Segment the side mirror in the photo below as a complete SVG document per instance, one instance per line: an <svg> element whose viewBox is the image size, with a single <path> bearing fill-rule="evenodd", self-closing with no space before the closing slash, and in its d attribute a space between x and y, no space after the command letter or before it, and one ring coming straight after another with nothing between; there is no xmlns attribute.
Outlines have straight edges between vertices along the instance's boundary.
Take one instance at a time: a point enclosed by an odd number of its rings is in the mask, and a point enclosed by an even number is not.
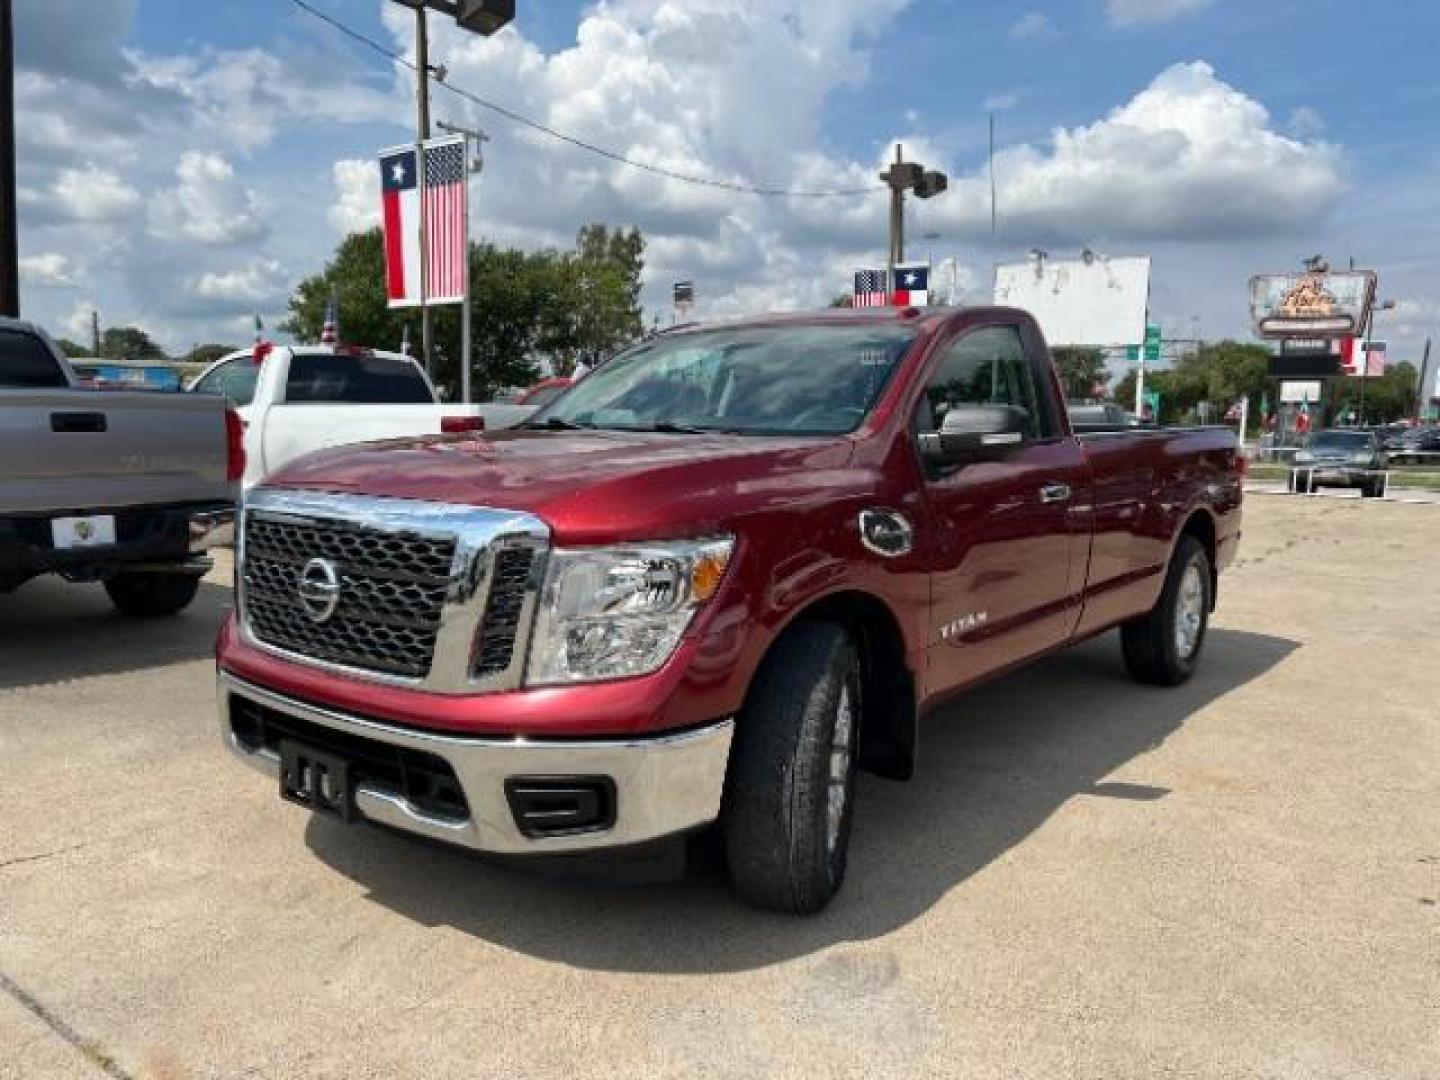
<svg viewBox="0 0 1440 1080"><path fill-rule="evenodd" d="M919 449L924 460L931 465L953 465L993 456L1022 444L1030 415L1023 409L1006 405L959 404L946 411L939 431L919 434Z"/></svg>

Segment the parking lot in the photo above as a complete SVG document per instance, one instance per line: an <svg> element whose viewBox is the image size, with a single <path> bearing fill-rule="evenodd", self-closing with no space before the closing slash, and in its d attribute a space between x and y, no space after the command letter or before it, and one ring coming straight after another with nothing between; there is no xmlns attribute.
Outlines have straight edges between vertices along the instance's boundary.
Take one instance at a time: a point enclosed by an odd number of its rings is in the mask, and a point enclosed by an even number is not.
<svg viewBox="0 0 1440 1080"><path fill-rule="evenodd" d="M1249 501L1240 563L1222 580L1221 603L1200 675L1175 692L1127 682L1112 635L989 686L928 720L917 781L862 785L849 884L832 908L811 920L764 915L737 905L713 869L665 882L666 861L522 869L309 818L223 752L214 720L211 638L229 601L228 568L217 569L196 606L177 620L135 624L113 616L99 589L42 581L0 604L0 1076L256 1077L507 1076L1433 1077L1440 1074L1440 578L1440 517L1432 506L1257 495Z"/></svg>

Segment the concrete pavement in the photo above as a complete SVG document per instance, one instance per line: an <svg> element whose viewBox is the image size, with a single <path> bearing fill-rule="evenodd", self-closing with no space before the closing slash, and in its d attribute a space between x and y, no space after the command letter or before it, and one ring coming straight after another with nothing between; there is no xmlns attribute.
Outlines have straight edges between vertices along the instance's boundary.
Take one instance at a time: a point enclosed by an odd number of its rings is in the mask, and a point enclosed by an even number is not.
<svg viewBox="0 0 1440 1080"><path fill-rule="evenodd" d="M1327 499L1252 498L1240 564L1227 576L1201 674L1178 691L1145 689L1126 682L1112 635L984 688L927 720L920 776L912 784L863 783L849 885L831 909L815 919L780 918L739 907L712 868L668 884L613 884L599 872L545 876L369 830L314 821L222 752L214 719L210 640L230 596L222 569L191 612L171 622L133 624L111 615L99 590L42 581L0 604L0 1077L612 1077L1434 1077L1440 1074L1440 650L1440 515L1428 507Z"/></svg>

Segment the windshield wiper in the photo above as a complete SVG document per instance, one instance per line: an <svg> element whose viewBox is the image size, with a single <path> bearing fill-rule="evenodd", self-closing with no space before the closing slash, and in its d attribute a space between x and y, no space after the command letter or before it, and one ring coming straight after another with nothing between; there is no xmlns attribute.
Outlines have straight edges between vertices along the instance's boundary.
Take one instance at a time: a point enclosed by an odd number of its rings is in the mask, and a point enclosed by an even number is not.
<svg viewBox="0 0 1440 1080"><path fill-rule="evenodd" d="M527 421L519 426L527 429L538 430L582 430L593 426L574 422L555 416L551 416L542 421Z"/></svg>

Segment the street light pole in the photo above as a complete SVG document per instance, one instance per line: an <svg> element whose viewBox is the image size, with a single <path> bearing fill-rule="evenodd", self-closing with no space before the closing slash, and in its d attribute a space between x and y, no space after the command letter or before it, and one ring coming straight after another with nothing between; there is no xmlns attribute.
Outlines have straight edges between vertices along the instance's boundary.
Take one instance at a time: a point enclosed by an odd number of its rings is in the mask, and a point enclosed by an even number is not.
<svg viewBox="0 0 1440 1080"><path fill-rule="evenodd" d="M927 199L946 191L949 179L944 173L926 170L921 164L903 160L903 145L896 143L895 158L890 168L879 177L890 189L889 229L890 233L890 246L888 262L889 290L894 291L894 276L896 266L904 261L904 196L908 191L920 198Z"/></svg>
<svg viewBox="0 0 1440 1080"><path fill-rule="evenodd" d="M420 298L422 339L421 346L422 363L428 375L434 377L432 356L433 328L428 301L429 290L427 241L425 223L425 142L430 138L428 18L426 6L422 3L415 8L416 30L417 112L417 180L421 193L421 212L419 216Z"/></svg>

